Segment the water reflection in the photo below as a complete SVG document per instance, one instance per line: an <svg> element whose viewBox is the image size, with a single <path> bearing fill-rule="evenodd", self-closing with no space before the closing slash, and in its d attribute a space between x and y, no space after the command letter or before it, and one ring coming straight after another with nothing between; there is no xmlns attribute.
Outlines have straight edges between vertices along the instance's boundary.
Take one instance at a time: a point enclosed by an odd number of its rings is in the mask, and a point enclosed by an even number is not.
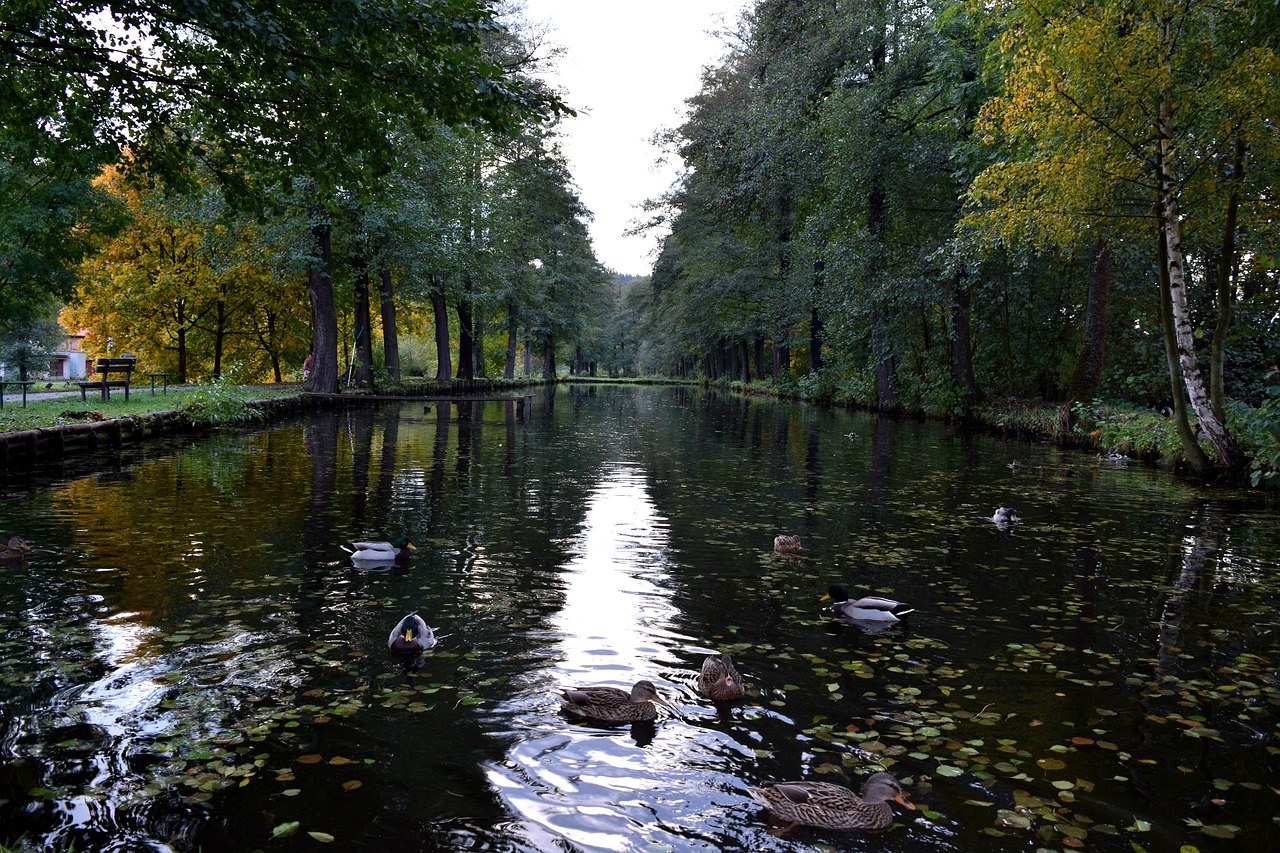
<svg viewBox="0 0 1280 853"><path fill-rule="evenodd" d="M19 531L37 546L24 568L0 571L0 810L4 831L90 850L311 850L326 832L346 851L382 850L407 838L420 851L877 849L931 853L978 849L1023 853L1076 840L1101 853L1133 849L1273 850L1280 830L1270 819L1276 742L1280 517L1262 500L1195 490L1160 473L1019 444L1016 449L980 434L689 389L563 388L517 402L319 412L254 433L162 444L112 477L57 477L13 487L0 506L0 531ZM779 838L745 788L769 779L820 779L856 788L879 765L888 766L927 812L874 839L796 830ZM628 686L648 677L677 709L644 729L578 724L559 713L556 691L580 683ZM911 625L876 634L834 621L819 598L834 580L911 603ZM703 657L729 652L750 686L747 700L722 714L692 689ZM354 571L337 543L401 533L419 545L410 564L385 572ZM440 628L441 643L412 668L389 655L386 632L412 610ZM792 562L771 552L775 533L801 534L807 552ZM1007 504L1025 519L1004 537L988 516Z"/></svg>

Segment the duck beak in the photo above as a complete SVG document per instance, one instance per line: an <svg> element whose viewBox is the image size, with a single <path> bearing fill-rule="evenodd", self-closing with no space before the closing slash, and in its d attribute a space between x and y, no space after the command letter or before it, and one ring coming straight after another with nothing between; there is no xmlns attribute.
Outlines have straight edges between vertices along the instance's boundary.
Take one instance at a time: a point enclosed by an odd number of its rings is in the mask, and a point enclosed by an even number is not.
<svg viewBox="0 0 1280 853"><path fill-rule="evenodd" d="M416 550L417 550L415 546L410 542L406 544L406 548L411 551Z"/></svg>
<svg viewBox="0 0 1280 853"><path fill-rule="evenodd" d="M901 791L892 798L901 805L910 810L916 810L916 806L907 799L906 793Z"/></svg>
<svg viewBox="0 0 1280 853"><path fill-rule="evenodd" d="M819 599L822 601L830 600L831 596L829 594L825 594Z"/></svg>
<svg viewBox="0 0 1280 853"><path fill-rule="evenodd" d="M413 638L413 630L408 628L405 632L404 636L406 640L411 641Z"/></svg>

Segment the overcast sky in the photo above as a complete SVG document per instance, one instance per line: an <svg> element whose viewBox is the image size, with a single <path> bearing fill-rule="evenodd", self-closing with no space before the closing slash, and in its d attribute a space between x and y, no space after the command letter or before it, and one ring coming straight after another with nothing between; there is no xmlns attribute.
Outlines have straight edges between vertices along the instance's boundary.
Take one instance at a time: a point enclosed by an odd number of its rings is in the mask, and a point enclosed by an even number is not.
<svg viewBox="0 0 1280 853"><path fill-rule="evenodd" d="M597 257L606 266L620 273L648 275L654 260L657 236L624 237L622 232L643 215L642 201L663 194L675 179L677 164L655 165L661 153L649 140L659 129L681 123L686 99L699 92L701 68L719 63L725 45L711 32L731 28L748 0L525 0L527 19L547 25L549 42L565 47L566 53L548 79L580 114L563 122L564 147L584 205L594 213L591 231Z"/></svg>

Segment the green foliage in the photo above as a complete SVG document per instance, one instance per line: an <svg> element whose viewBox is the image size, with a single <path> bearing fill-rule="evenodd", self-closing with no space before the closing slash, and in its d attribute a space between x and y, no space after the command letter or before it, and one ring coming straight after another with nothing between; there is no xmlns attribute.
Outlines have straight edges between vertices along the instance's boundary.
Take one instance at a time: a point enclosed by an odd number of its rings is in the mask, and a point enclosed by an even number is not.
<svg viewBox="0 0 1280 853"><path fill-rule="evenodd" d="M1260 405L1253 407L1241 402L1233 401L1228 404L1228 424L1250 457L1250 482L1255 487L1263 486L1269 489L1280 487L1280 385L1272 385L1266 389L1266 395ZM1276 371L1272 371L1267 377L1274 381L1277 377Z"/></svg>
<svg viewBox="0 0 1280 853"><path fill-rule="evenodd" d="M416 334L399 336L398 341L400 368L402 377L421 377L434 375L436 364L434 349L434 343L426 338Z"/></svg>
<svg viewBox="0 0 1280 853"><path fill-rule="evenodd" d="M49 364L49 355L65 340L65 334L56 321L49 317L26 322L16 319L6 322L0 321L0 362L10 370L17 369L20 378L24 380L43 374Z"/></svg>
<svg viewBox="0 0 1280 853"><path fill-rule="evenodd" d="M1096 399L1088 403L1078 402L1072 407L1075 418L1074 430L1078 435L1088 436L1093 446L1105 452L1116 453L1139 459L1184 462L1181 442L1172 419L1153 411L1118 402L1107 403Z"/></svg>
<svg viewBox="0 0 1280 853"><path fill-rule="evenodd" d="M235 384L235 375L238 371L238 365L232 365L221 377L196 386L190 397L179 409L192 425L221 426L263 420L267 417L263 411L248 405L256 398L251 391Z"/></svg>
<svg viewBox="0 0 1280 853"><path fill-rule="evenodd" d="M73 269L97 233L113 230L115 209L108 198L91 186L84 162L50 149L46 140L36 143L11 138L11 127L0 129L0 321L25 322L49 312L51 305L68 296L74 281Z"/></svg>

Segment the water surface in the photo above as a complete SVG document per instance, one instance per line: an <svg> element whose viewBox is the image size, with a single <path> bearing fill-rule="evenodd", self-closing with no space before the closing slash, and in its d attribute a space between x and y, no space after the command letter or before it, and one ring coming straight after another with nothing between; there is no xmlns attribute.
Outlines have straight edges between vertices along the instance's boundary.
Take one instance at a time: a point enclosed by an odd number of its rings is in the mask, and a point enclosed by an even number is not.
<svg viewBox="0 0 1280 853"><path fill-rule="evenodd" d="M4 479L0 535L19 533L37 546L24 564L0 569L0 839L82 850L385 850L877 850L1270 850L1280 847L1277 801L1280 513L1255 495L1195 489L1162 472L941 427L684 389L572 386L514 403L406 404L311 415L250 432L160 442L93 476L50 467ZM919 808L875 836L781 828L747 796L747 787L771 779L820 779L854 787L882 767L899 776ZM586 683L624 686L648 677L675 707L654 725L612 728L571 723L558 711L557 689ZM833 620L819 598L835 580L914 604L908 622L879 632ZM731 652L752 687L748 702L719 710L693 690L698 666L712 652ZM418 545L410 564L372 572L351 568L340 542L404 532ZM385 636L400 617L416 609L439 631L441 644L419 661L393 659ZM774 534L799 534L807 553L794 561L771 553ZM1024 521L1004 531L985 519L997 505L1015 505Z"/></svg>

